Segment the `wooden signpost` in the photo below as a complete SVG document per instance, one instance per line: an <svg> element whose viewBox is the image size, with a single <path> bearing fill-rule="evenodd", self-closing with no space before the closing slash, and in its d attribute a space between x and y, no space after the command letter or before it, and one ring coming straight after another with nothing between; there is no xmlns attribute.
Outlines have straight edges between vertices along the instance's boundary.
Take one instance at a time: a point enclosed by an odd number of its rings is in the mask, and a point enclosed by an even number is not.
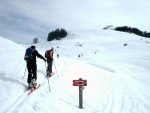
<svg viewBox="0 0 150 113"><path fill-rule="evenodd" d="M82 86L87 86L87 80L82 80L82 78L79 78L79 80L73 80L73 86L79 86L79 108L83 108L83 91L84 87Z"/></svg>

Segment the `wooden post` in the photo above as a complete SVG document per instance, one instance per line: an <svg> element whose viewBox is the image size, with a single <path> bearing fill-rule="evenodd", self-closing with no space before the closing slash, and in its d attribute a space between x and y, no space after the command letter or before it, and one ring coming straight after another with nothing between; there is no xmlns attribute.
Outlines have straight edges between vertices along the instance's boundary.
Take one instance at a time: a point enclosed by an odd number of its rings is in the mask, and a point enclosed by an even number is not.
<svg viewBox="0 0 150 113"><path fill-rule="evenodd" d="M82 86L79 86L79 108L81 108L82 110L83 106L83 90ZM82 80L82 78L78 79L81 80Z"/></svg>

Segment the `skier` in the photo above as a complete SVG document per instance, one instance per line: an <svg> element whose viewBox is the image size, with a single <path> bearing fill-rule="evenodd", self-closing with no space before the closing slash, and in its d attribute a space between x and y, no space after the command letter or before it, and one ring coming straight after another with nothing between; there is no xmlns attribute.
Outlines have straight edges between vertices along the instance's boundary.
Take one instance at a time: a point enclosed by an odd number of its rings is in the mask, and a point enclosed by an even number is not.
<svg viewBox="0 0 150 113"><path fill-rule="evenodd" d="M32 53L31 57L32 55L32 59L28 60L24 59L26 60L28 73L27 84L28 82L28 89L30 89L34 87L37 79L37 70L36 57L37 55L37 57L43 59L46 63L46 60L42 55L37 52L39 51L37 51L35 46L31 46L30 49L32 50L31 55ZM25 53L25 59L26 57L27 56Z"/></svg>
<svg viewBox="0 0 150 113"><path fill-rule="evenodd" d="M52 47L51 49L46 51L45 53L45 57L47 60L47 65L48 63L47 70L47 77L53 76L52 75L52 68L53 60L54 48Z"/></svg>
<svg viewBox="0 0 150 113"><path fill-rule="evenodd" d="M59 54L57 54L57 58L59 58Z"/></svg>

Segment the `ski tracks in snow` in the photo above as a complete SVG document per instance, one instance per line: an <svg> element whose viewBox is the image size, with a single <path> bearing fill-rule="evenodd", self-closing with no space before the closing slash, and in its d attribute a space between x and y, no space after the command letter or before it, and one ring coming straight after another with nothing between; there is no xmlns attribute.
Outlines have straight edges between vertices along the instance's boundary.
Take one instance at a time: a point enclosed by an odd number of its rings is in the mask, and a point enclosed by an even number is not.
<svg viewBox="0 0 150 113"><path fill-rule="evenodd" d="M26 99L28 95L27 96L27 91L26 94L23 94L14 101L12 103L8 103L8 105L5 111L3 112L6 113L18 113L14 110L18 110L16 109L18 108L22 105L22 101L23 103Z"/></svg>
<svg viewBox="0 0 150 113"><path fill-rule="evenodd" d="M106 88L105 86L106 91L105 89L106 96L102 97L106 99L103 100L103 108L102 112L105 113L141 113L148 113L148 112L150 109L149 104L147 100L149 97L144 91L141 86L142 84L130 75L132 75L132 73L127 73L126 76L121 76L123 75L119 72L130 72L125 69L125 68L121 68L116 70L120 70L122 71L117 71L111 75L107 76L107 83L109 84ZM134 90L133 88L134 85ZM145 94L140 94L143 93ZM142 96L144 95L145 97ZM132 84L132 88L131 86Z"/></svg>
<svg viewBox="0 0 150 113"><path fill-rule="evenodd" d="M136 75L133 76L132 70L127 70L127 68L123 67L118 68L120 69L113 67L109 67L109 68L115 71L111 72L108 70L104 70L105 72L100 71L99 75L98 73L99 79L98 77L100 84L99 82L100 85L96 87L99 89L94 96L98 96L96 97L92 97L92 98L97 100L89 102L91 100L87 100L89 104L87 105L86 103L85 107L88 109L92 109L90 110L94 112L92 113L149 113L150 109L149 105L150 103L148 100L150 99L150 97L146 92L143 86L141 85L143 85L140 80L139 82L138 79L135 79ZM95 90L91 88L91 91ZM100 68L100 70L102 69L104 68Z"/></svg>
<svg viewBox="0 0 150 113"><path fill-rule="evenodd" d="M26 91L21 95L12 101L12 103L6 103L8 104L3 113L17 113L22 111L17 111L22 109L18 109L24 106L23 105L27 102L25 101L27 101L31 99L32 95L34 95L36 98L36 95L40 92L42 92L42 88L46 85L44 84L47 84L47 79L42 83L41 84L41 88L40 88L34 92L32 93L34 94L29 95L28 96L28 91Z"/></svg>

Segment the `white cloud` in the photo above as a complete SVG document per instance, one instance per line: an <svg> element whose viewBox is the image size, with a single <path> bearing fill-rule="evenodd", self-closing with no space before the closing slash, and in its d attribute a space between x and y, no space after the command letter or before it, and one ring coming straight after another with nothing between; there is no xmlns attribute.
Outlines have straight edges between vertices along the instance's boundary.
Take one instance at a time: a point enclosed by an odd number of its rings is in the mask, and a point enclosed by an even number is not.
<svg viewBox="0 0 150 113"><path fill-rule="evenodd" d="M85 27L85 28L89 27L91 28L95 27L99 28L101 26L103 27L109 25L127 25L131 26L136 27L143 30L149 30L150 28L147 24L148 22L149 24L150 16L148 15L150 12L150 6L149 8L150 1L146 0L129 1L123 0L89 0L78 0L74 1L68 0L31 0L12 0L14 1L6 0L1 0L0 3L0 30L3 31L2 29L7 27L12 29L8 30L13 30L17 32L20 31L28 31L27 29L32 30L30 29L34 29L35 31L27 32L25 33L34 35L34 33L32 32L36 32L36 27L37 28L38 28L37 32L41 32L42 30L41 35L45 36L48 34L49 30L54 30L54 28L61 27L68 29L76 29ZM17 28L20 30L14 30L14 28L10 24L15 23ZM30 25L26 27L23 27L27 24L27 25ZM9 29L5 29L3 30L7 30ZM47 34L43 34L46 33L47 31ZM44 33L42 32L45 31Z"/></svg>

